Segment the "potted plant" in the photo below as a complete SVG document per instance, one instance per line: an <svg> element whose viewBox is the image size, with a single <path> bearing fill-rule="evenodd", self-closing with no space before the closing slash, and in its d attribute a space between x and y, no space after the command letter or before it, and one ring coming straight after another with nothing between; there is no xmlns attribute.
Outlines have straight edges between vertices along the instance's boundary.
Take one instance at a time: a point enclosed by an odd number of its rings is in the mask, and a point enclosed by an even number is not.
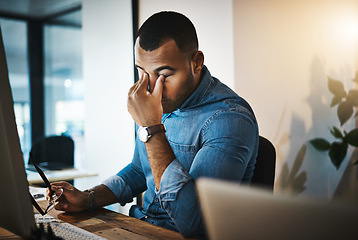
<svg viewBox="0 0 358 240"><path fill-rule="evenodd" d="M338 170L340 166L346 155L349 146L358 147L358 128L354 128L348 131L344 130L343 125L351 118L355 119L358 115L357 110L354 114L354 108L358 106L358 89L351 89L347 93L342 82L328 77L328 89L333 95L330 107L337 107L337 115L340 123L340 127L333 126L330 130L331 135L335 138L332 142L323 138L316 138L309 141L315 149L324 152L328 152L331 161ZM358 84L358 77L352 80ZM354 164L358 164L358 161L355 161Z"/></svg>

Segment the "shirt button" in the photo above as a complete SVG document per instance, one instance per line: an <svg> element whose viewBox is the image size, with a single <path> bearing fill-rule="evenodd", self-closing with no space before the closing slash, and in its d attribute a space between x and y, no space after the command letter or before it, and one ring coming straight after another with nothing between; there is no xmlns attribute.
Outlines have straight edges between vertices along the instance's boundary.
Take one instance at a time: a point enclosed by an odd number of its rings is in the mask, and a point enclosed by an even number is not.
<svg viewBox="0 0 358 240"><path fill-rule="evenodd" d="M159 201L159 199L156 198L155 201L157 204Z"/></svg>

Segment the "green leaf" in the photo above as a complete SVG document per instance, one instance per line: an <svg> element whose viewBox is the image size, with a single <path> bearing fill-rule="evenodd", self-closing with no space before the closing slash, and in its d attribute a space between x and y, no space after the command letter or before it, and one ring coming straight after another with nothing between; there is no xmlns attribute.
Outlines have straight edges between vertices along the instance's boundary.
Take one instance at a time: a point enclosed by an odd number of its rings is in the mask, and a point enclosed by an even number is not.
<svg viewBox="0 0 358 240"><path fill-rule="evenodd" d="M351 102L343 101L338 105L337 112L338 117L341 124L341 127L353 114L353 107Z"/></svg>
<svg viewBox="0 0 358 240"><path fill-rule="evenodd" d="M345 137L345 141L349 144L355 147L358 147L358 128L351 130Z"/></svg>
<svg viewBox="0 0 358 240"><path fill-rule="evenodd" d="M333 107L341 102L342 98L343 97L334 96L332 99L330 107Z"/></svg>
<svg viewBox="0 0 358 240"><path fill-rule="evenodd" d="M358 106L358 90L354 89L352 90L351 90L348 92L347 101L350 101L351 102L353 106Z"/></svg>
<svg viewBox="0 0 358 240"><path fill-rule="evenodd" d="M329 77L328 78L328 88L331 93L335 96L340 97L338 98L343 98L347 96L346 92L343 85L340 81L333 79Z"/></svg>
<svg viewBox="0 0 358 240"><path fill-rule="evenodd" d="M333 127L330 132L331 132L331 133L334 137L339 139L343 139L343 135L337 127Z"/></svg>
<svg viewBox="0 0 358 240"><path fill-rule="evenodd" d="M336 168L338 170L347 153L348 145L347 143L335 142L333 142L329 151L329 156L331 160L331 161Z"/></svg>
<svg viewBox="0 0 358 240"><path fill-rule="evenodd" d="M321 151L328 151L330 149L331 145L328 141L322 138L314 138L316 139L312 139L310 142L315 149Z"/></svg>

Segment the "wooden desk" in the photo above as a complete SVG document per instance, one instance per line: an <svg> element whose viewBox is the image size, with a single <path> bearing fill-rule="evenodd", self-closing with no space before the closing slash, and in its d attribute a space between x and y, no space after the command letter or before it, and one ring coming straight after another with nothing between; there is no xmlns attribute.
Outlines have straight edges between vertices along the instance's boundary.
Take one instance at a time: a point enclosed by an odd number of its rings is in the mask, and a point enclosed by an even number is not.
<svg viewBox="0 0 358 240"><path fill-rule="evenodd" d="M46 176L50 182L61 181L72 180L76 178L81 178L85 177L98 176L98 173L91 171L74 168L70 168L70 169L59 170L53 171L46 171L44 172ZM29 184L34 184L43 183L43 181L39 173L27 170L26 173L27 173L27 177Z"/></svg>
<svg viewBox="0 0 358 240"><path fill-rule="evenodd" d="M185 239L177 232L173 231L147 223L138 219L121 214L102 208L92 212L74 213L66 213L54 210L51 210L49 214L61 220L69 223L110 240L113 239L132 239L136 240L157 239ZM4 229L0 228L0 239L21 239L15 235L9 236L12 234ZM44 200L44 203L40 203L44 208L48 204Z"/></svg>

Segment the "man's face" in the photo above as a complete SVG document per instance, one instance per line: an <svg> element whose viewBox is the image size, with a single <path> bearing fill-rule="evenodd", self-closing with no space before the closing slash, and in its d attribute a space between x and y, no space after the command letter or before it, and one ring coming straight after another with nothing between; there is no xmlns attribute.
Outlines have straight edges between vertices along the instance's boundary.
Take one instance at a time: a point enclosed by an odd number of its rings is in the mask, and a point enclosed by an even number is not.
<svg viewBox="0 0 358 240"><path fill-rule="evenodd" d="M148 74L149 80L149 91L152 92L156 81L161 74L165 77L162 99L163 113L169 113L177 109L191 94L195 89L199 80L194 78L190 60L186 54L180 52L174 40L170 40L157 49L152 51L145 51L140 46L137 39L135 46L135 62L139 75Z"/></svg>

